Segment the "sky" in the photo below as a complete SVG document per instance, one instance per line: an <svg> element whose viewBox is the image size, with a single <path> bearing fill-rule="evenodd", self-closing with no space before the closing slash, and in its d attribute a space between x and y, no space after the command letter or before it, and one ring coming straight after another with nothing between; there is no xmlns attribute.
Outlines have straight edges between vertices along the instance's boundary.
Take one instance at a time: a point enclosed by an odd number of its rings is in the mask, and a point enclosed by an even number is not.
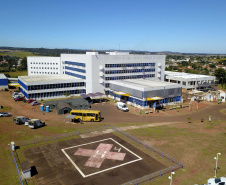
<svg viewBox="0 0 226 185"><path fill-rule="evenodd" d="M217 53L226 54L226 0L119 0L37 0L39 1L25 0L20 1L12 0L0 0L1 9L0 12L1 21L0 32L0 46L42 48L59 48L103 50L112 49L150 51L154 52L165 51L192 53Z"/></svg>

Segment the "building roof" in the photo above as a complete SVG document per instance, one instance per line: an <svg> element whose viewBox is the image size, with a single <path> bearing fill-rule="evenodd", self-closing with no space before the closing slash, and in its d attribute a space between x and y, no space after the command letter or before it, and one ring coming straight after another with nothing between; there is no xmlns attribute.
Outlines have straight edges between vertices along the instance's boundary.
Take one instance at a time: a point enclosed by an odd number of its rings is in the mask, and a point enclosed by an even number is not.
<svg viewBox="0 0 226 185"><path fill-rule="evenodd" d="M43 84L58 83L62 83L79 82L85 82L82 79L67 75L35 75L33 76L19 76L18 78L26 84L29 85L38 85Z"/></svg>
<svg viewBox="0 0 226 185"><path fill-rule="evenodd" d="M195 74L187 73L179 72L165 71L166 80L167 79L182 80L199 80L197 81L202 80L215 80L216 78L215 76L203 75L199 74Z"/></svg>
<svg viewBox="0 0 226 185"><path fill-rule="evenodd" d="M58 111L61 109L68 108L72 109L71 108L67 103L63 102L59 102L58 104L57 102L56 109Z"/></svg>
<svg viewBox="0 0 226 185"><path fill-rule="evenodd" d="M0 74L0 79L7 79L7 78L4 74Z"/></svg>
<svg viewBox="0 0 226 185"><path fill-rule="evenodd" d="M163 89L167 89L178 88L183 87L179 84L172 83L168 82L160 81L155 81L148 79L130 79L128 80L110 81L109 83L122 86L125 87L142 91L158 90Z"/></svg>

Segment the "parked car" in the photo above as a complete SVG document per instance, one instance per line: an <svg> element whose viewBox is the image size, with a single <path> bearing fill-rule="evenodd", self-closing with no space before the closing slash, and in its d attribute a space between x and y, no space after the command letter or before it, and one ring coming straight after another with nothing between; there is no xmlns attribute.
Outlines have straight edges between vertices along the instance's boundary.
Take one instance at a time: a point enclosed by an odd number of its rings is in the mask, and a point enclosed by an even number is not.
<svg viewBox="0 0 226 185"><path fill-rule="evenodd" d="M40 119L32 119L28 121L28 127L36 129L36 128L40 127L45 126L45 122L43 121L38 120ZM27 123L26 121L25 125Z"/></svg>
<svg viewBox="0 0 226 185"><path fill-rule="evenodd" d="M25 98L23 97L18 97L13 99L16 101L24 101Z"/></svg>
<svg viewBox="0 0 226 185"><path fill-rule="evenodd" d="M7 117L11 116L11 114L7 112L0 112L0 117Z"/></svg>
<svg viewBox="0 0 226 185"><path fill-rule="evenodd" d="M208 185L225 185L226 183L226 177L222 177L218 178L212 178L208 179L207 184Z"/></svg>
<svg viewBox="0 0 226 185"><path fill-rule="evenodd" d="M13 98L22 97L24 95L22 93L14 92L12 96Z"/></svg>
<svg viewBox="0 0 226 185"><path fill-rule="evenodd" d="M30 104L33 106L41 104L40 102L34 101Z"/></svg>
<svg viewBox="0 0 226 185"><path fill-rule="evenodd" d="M121 102L117 102L117 107L120 111L121 110L125 112L129 111L129 110L125 103Z"/></svg>
<svg viewBox="0 0 226 185"><path fill-rule="evenodd" d="M28 98L27 103L31 103L37 100L32 99L29 99Z"/></svg>
<svg viewBox="0 0 226 185"><path fill-rule="evenodd" d="M26 117L22 116L16 116L15 118L14 116L13 122L19 125L24 124L26 123L24 122L28 122L30 119Z"/></svg>

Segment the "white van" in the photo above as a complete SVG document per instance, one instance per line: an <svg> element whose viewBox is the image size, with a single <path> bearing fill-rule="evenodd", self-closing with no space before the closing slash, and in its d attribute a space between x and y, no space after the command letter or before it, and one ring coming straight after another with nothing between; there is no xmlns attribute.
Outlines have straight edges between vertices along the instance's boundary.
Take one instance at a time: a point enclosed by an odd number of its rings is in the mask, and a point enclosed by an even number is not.
<svg viewBox="0 0 226 185"><path fill-rule="evenodd" d="M121 102L117 102L117 107L120 111L121 110L125 112L129 111L129 110L125 103Z"/></svg>
<svg viewBox="0 0 226 185"><path fill-rule="evenodd" d="M208 185L226 185L226 177L221 177L219 178L212 178L208 179L207 184Z"/></svg>

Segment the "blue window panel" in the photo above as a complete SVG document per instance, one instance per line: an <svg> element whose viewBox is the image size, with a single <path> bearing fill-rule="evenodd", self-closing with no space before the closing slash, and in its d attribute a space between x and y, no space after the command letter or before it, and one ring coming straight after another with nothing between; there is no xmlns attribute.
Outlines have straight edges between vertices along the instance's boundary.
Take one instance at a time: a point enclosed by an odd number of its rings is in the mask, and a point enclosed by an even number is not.
<svg viewBox="0 0 226 185"><path fill-rule="evenodd" d="M66 64L72 65L85 67L85 63L75 62L65 61L65 65Z"/></svg>

